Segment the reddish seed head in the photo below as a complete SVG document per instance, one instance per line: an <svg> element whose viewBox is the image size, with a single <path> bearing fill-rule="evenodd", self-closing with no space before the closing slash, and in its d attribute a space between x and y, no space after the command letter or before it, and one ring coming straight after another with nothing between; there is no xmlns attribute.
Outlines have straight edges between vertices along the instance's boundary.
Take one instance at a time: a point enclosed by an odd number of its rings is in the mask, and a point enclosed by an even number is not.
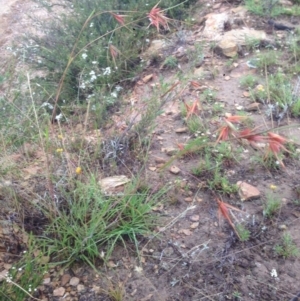
<svg viewBox="0 0 300 301"><path fill-rule="evenodd" d="M253 142L258 142L263 140L265 138L262 136L257 134L250 129L245 129L241 131L240 131L238 135L239 138L247 139L248 141Z"/></svg>
<svg viewBox="0 0 300 301"><path fill-rule="evenodd" d="M148 26L152 25L156 27L158 32L159 32L160 25L161 26L166 29L169 29L168 22L169 18L166 17L164 13L161 9L157 7L158 3L151 9L151 10L147 15L150 21L150 25Z"/></svg>
<svg viewBox="0 0 300 301"><path fill-rule="evenodd" d="M127 16L125 15L120 15L113 13L110 14L114 17L117 22L123 26L125 25L125 20L123 19Z"/></svg>

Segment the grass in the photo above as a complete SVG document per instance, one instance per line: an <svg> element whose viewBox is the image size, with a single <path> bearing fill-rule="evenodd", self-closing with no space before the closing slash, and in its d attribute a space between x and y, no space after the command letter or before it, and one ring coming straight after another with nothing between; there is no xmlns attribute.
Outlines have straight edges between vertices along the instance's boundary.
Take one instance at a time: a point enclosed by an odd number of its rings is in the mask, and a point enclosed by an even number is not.
<svg viewBox="0 0 300 301"><path fill-rule="evenodd" d="M296 244L294 242L290 234L288 233L284 233L281 240L280 244L275 245L274 250L277 255L283 257L284 259L291 258L299 257L300 255L300 251Z"/></svg>
<svg viewBox="0 0 300 301"><path fill-rule="evenodd" d="M8 274L5 280L1 283L0 288L0 294L2 300L7 300L22 301L29 297L33 295L37 288L40 284L43 278L44 274L48 268L48 258L44 256L42 252L36 247L36 241L31 234L29 238L27 245L28 247L27 251L24 251L21 260L9 270Z"/></svg>
<svg viewBox="0 0 300 301"><path fill-rule="evenodd" d="M41 248L51 256L53 262L70 265L77 261L83 261L94 267L95 261L100 258L106 259L109 258L116 244L128 240L132 241L138 250L138 237L151 234L151 230L155 225L155 218L151 213L152 207L163 194L163 190L155 195L150 195L149 190L137 191L137 186L131 185L127 188L123 195L119 196L106 196L100 188L96 180L92 177L87 183L77 182L74 183L75 187L70 193L64 193L65 204L51 224L46 228L44 236L39 241Z"/></svg>
<svg viewBox="0 0 300 301"><path fill-rule="evenodd" d="M271 218L279 212L281 208L281 200L273 193L268 193L266 197L266 201L264 206L263 215L267 217L267 218Z"/></svg>
<svg viewBox="0 0 300 301"><path fill-rule="evenodd" d="M251 235L249 230L244 227L244 225L240 224L239 223L236 227L238 233L240 237L240 240L244 242L249 240L250 236Z"/></svg>
<svg viewBox="0 0 300 301"><path fill-rule="evenodd" d="M258 2L254 0L245 0L245 4L247 9L252 13L259 16L267 16L267 18L274 17L281 15L284 11L282 6L281 5L278 0L270 0L260 1Z"/></svg>
<svg viewBox="0 0 300 301"><path fill-rule="evenodd" d="M251 89L255 87L259 82L259 78L258 80L257 76L250 74L244 76L240 79L240 83L241 87L242 87L246 89Z"/></svg>

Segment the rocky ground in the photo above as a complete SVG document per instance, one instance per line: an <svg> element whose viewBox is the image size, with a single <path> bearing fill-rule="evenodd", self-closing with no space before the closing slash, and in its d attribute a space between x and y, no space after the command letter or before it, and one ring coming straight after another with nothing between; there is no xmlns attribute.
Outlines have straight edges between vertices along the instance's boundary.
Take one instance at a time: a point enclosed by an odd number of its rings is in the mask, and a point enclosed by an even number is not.
<svg viewBox="0 0 300 301"><path fill-rule="evenodd" d="M190 141L202 135L212 142L216 141L223 118L236 115L243 110L253 121L252 128L259 126L261 131L278 126L277 122L268 117L268 104L253 102L247 89L241 87L240 81L243 75L259 74L259 70L251 65L251 61L258 53L267 49L262 47L250 53L247 49L250 37L263 45L274 45L275 41L285 42L290 34L290 30L277 30L264 19L250 15L244 7L236 3L208 1L194 15L195 23L192 29L178 31L168 38L153 41L143 57L149 63L126 98L120 114L113 116L115 128L121 131L128 120L139 115L147 105L146 101L161 83L161 77L174 86L166 98L162 95L165 102L151 137L151 146L146 167L145 179L154 191L171 182L171 187L166 200L158 204L153 213L159 215L160 221L154 236L140 238L140 257L136 258L135 247L129 243L126 249L121 245L115 250L107 266L98 265L99 273L80 265L65 269L58 267L49 270L35 295L38 300L133 300L140 301L247 300L289 301L300 292L300 262L294 257L285 259L275 253L274 246L279 243L283 233L288 232L300 249L300 206L294 201L299 199L299 159L287 155L284 160L285 168L269 169L260 164L254 164L251 159L261 152L247 144L232 141L230 152L240 151L237 160L230 158L223 170L230 183L240 185L238 193L227 193L222 200L243 211L232 211L235 217L250 230L250 238L240 242L226 220L219 224L216 196L205 182L211 175L209 171L196 175L192 170L201 164L198 153L187 153L182 156L173 156ZM0 20L2 25L1 44L4 49L15 35L20 23L9 21L18 15L22 20L22 14L32 6L30 0L22 2L11 1L11 8L6 1ZM296 142L295 153L299 153L300 121L287 114L280 121L279 126L284 127L279 133ZM270 193L281 201L280 209L272 219L263 215L264 205ZM187 124L187 119L198 115L203 127L192 134ZM275 20L289 27L299 27L300 18ZM171 56L176 58L175 66L165 62ZM204 92L211 93L211 100L201 98ZM10 268L10 263L1 264L2 270ZM124 297L118 299L115 292L120 292ZM153 61L153 57L159 57L158 63ZM185 109L189 115L182 114Z"/></svg>

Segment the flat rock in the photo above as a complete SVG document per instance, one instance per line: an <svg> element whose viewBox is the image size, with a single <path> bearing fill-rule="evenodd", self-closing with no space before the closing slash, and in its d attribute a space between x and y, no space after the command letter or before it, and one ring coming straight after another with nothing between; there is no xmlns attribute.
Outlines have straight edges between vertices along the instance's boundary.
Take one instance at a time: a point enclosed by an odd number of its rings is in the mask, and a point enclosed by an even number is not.
<svg viewBox="0 0 300 301"><path fill-rule="evenodd" d="M65 291L66 291L64 287L60 287L55 289L54 288L53 295L55 297L63 297L65 293Z"/></svg>
<svg viewBox="0 0 300 301"><path fill-rule="evenodd" d="M241 200L244 201L253 199L261 197L260 196L260 191L255 187L247 183L242 181L238 181L237 184L237 185L239 188L239 190L238 190Z"/></svg>
<svg viewBox="0 0 300 301"><path fill-rule="evenodd" d="M179 174L180 170L177 166L171 166L170 171L171 173L176 175Z"/></svg>
<svg viewBox="0 0 300 301"><path fill-rule="evenodd" d="M168 147L164 149L164 151L168 156L172 156L176 154L178 150L179 149L177 149L173 147Z"/></svg>
<svg viewBox="0 0 300 301"><path fill-rule="evenodd" d="M187 127L181 127L183 128L178 128L174 131L177 133L185 133L189 130L188 129Z"/></svg>
<svg viewBox="0 0 300 301"><path fill-rule="evenodd" d="M73 277L69 280L71 281L69 282L71 286L77 286L79 284L80 280L78 277Z"/></svg>
<svg viewBox="0 0 300 301"><path fill-rule="evenodd" d="M221 52L227 57L232 57L236 56L240 46L245 46L249 40L250 39L261 41L262 40L266 40L266 34L264 31L256 30L248 28L242 28L244 29L239 29L231 30L225 33L217 45L217 49L222 51Z"/></svg>
<svg viewBox="0 0 300 301"><path fill-rule="evenodd" d="M81 284L77 285L77 291L80 292L84 291L85 290L85 286Z"/></svg>
<svg viewBox="0 0 300 301"><path fill-rule="evenodd" d="M249 112L258 111L261 107L262 105L260 103L256 102L253 103L245 107L245 111Z"/></svg>

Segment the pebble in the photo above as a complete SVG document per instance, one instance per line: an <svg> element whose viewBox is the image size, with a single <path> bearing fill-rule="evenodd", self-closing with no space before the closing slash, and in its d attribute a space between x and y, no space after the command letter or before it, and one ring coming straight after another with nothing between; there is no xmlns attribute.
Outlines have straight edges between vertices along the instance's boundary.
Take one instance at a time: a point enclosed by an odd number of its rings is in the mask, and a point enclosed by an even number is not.
<svg viewBox="0 0 300 301"><path fill-rule="evenodd" d="M55 297L60 297L64 296L65 292L65 288L64 287L60 287L55 289L54 288L53 295Z"/></svg>
<svg viewBox="0 0 300 301"><path fill-rule="evenodd" d="M255 187L247 183L242 181L238 181L237 184L237 185L239 188L239 194L241 198L242 201L258 198L260 197L260 191Z"/></svg>
<svg viewBox="0 0 300 301"><path fill-rule="evenodd" d="M61 286L64 286L70 281L71 277L69 274L64 274L61 279Z"/></svg>
<svg viewBox="0 0 300 301"><path fill-rule="evenodd" d="M85 286L81 284L80 284L78 285L77 286L77 291L79 292L83 292L81 291L85 290Z"/></svg>
<svg viewBox="0 0 300 301"><path fill-rule="evenodd" d="M174 131L177 133L185 133L189 130L188 129L187 127L181 127L183 128L178 128Z"/></svg>
<svg viewBox="0 0 300 301"><path fill-rule="evenodd" d="M171 173L176 175L180 173L180 169L176 166L171 166L170 171Z"/></svg>
<svg viewBox="0 0 300 301"><path fill-rule="evenodd" d="M69 282L71 286L77 286L79 284L80 280L78 277L73 277L69 280L71 281Z"/></svg>

